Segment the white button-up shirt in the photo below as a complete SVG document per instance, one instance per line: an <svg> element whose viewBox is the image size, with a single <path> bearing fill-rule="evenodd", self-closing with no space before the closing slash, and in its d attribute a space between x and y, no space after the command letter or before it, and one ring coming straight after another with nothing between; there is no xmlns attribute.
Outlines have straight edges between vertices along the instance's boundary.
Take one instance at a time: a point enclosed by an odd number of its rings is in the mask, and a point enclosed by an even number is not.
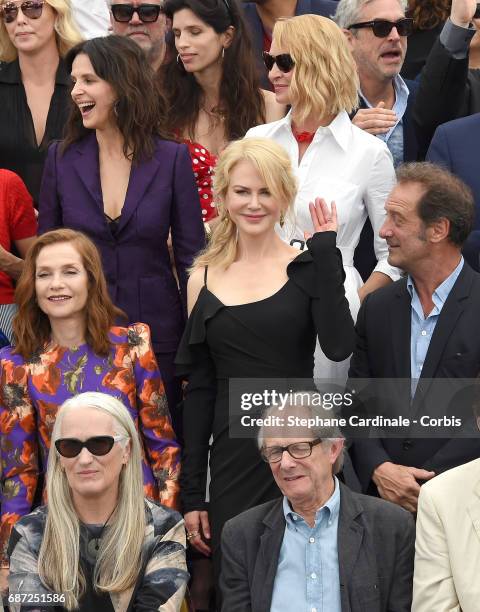
<svg viewBox="0 0 480 612"><path fill-rule="evenodd" d="M337 236L337 245L342 252L344 266L352 268L354 250L358 243L368 213L374 232L374 248L378 261L375 271L384 273L396 281L399 277L399 271L387 263L388 252L387 243L377 235L385 218L385 201L395 182L395 175L391 155L385 143L352 124L347 113L342 110L328 126L318 128L312 142L305 152L299 164L298 144L291 131L291 111L281 120L252 128L247 132L246 137L268 137L282 145L289 154L298 180L298 194L295 202L294 219L287 218L284 228L278 232L288 242L293 238L304 240L304 231L314 232L308 205L316 197L323 197L329 205L332 200L336 202L339 226ZM347 276L346 285L353 283L358 287L362 285L359 273L352 269Z"/></svg>
<svg viewBox="0 0 480 612"><path fill-rule="evenodd" d="M110 27L110 14L106 0L71 0L72 12L77 26L85 39L89 39L102 36L108 36Z"/></svg>

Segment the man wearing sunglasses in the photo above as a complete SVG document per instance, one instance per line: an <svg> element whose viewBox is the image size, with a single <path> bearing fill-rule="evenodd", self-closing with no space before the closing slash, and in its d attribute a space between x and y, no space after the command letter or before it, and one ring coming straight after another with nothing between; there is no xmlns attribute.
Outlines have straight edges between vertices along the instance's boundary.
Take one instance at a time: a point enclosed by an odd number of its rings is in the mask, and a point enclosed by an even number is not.
<svg viewBox="0 0 480 612"><path fill-rule="evenodd" d="M222 612L257 612L295 610L322 612L374 612L410 612L411 604L415 529L413 519L406 511L382 500L355 493L340 482L336 475L342 469L344 439L338 428L329 423L336 414L318 407L313 393L301 392L301 406L297 402L280 410L275 405L266 410L263 416L275 424L270 428L267 420L259 432L258 443L262 457L269 465L283 497L252 508L227 522L222 532L222 572L220 581L223 597ZM289 419L314 419L314 427L287 425Z"/></svg>
<svg viewBox="0 0 480 612"><path fill-rule="evenodd" d="M359 102L360 107L353 119L354 124L384 140L392 154L395 167L405 161L414 161L417 157L417 144L411 117L412 100L417 86L412 81L405 82L400 75L407 48L407 38L413 29L413 20L405 18L406 0L340 0L335 16L335 21L344 30L357 66L360 81Z"/></svg>
<svg viewBox="0 0 480 612"><path fill-rule="evenodd" d="M268 74L261 60L262 53L270 50L273 27L278 18L307 14L315 14L330 17L335 13L337 2L333 0L255 0L251 1L243 0L243 6L244 14L249 26L255 56L258 58L258 65L261 77L261 87L269 91L273 88L268 78Z"/></svg>
<svg viewBox="0 0 480 612"><path fill-rule="evenodd" d="M164 59L165 53L166 18L163 9L163 0L108 0L111 16L111 23L114 34L130 37L134 41L143 49L152 68L157 71Z"/></svg>
<svg viewBox="0 0 480 612"><path fill-rule="evenodd" d="M73 15L79 29L85 39L89 39L101 36L105 36L109 34L110 26L110 18L107 4L107 0L71 0L72 10Z"/></svg>

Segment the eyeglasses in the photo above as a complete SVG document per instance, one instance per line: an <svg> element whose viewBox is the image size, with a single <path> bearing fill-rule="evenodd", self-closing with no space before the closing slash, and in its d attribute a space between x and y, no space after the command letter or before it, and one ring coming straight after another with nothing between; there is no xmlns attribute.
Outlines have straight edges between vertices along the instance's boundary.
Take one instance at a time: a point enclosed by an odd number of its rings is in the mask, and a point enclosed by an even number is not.
<svg viewBox="0 0 480 612"><path fill-rule="evenodd" d="M262 448L261 455L263 460L268 463L274 463L279 462L282 458L284 451L287 451L292 458L301 459L308 457L312 454L312 448L322 442L322 439L317 439L313 441L293 443L284 447L276 446Z"/></svg>
<svg viewBox="0 0 480 612"><path fill-rule="evenodd" d="M266 67L269 72L272 69L274 64L276 64L279 70L284 73L287 73L291 71L295 65L294 61L290 54L281 54L274 56L267 52L263 52L263 60Z"/></svg>
<svg viewBox="0 0 480 612"><path fill-rule="evenodd" d="M161 6L153 4L142 4L138 6L135 6L131 4L112 4L110 8L115 21L123 23L129 22L132 18L134 13L137 13L140 20L144 23L152 23L157 21L159 16L163 9Z"/></svg>
<svg viewBox="0 0 480 612"><path fill-rule="evenodd" d="M115 443L123 439L127 439L127 437L123 435L119 435L115 436L97 436L89 438L83 442L80 440L73 438L63 438L55 441L55 447L60 455L67 458L73 458L79 455L84 447L93 455L98 456L103 456L108 454L112 449Z"/></svg>
<svg viewBox="0 0 480 612"><path fill-rule="evenodd" d="M44 3L44 0L28 0L23 2L18 6L12 2L8 2L0 7L0 13L2 16L4 23L12 23L17 17L20 8L25 17L32 19L37 19L41 17Z"/></svg>
<svg viewBox="0 0 480 612"><path fill-rule="evenodd" d="M380 19L367 22L363 22L350 25L347 29L372 28L373 34L377 37L384 38L388 36L394 27L397 29L399 36L409 36L413 31L413 18L403 18L395 22Z"/></svg>

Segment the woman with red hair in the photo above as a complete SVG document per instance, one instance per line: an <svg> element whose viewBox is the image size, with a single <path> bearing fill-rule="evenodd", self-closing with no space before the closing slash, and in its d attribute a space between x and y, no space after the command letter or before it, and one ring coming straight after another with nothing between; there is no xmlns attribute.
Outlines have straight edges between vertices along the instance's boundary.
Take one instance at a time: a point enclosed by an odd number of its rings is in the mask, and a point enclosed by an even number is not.
<svg viewBox="0 0 480 612"><path fill-rule="evenodd" d="M5 555L11 525L31 510L40 476L46 467L52 432L59 406L67 399L81 392L98 391L114 396L127 406L139 432L143 450L143 475L145 495L170 507L176 507L178 488L177 482L180 449L174 438L163 385L152 348L148 326L142 323L121 327L114 326L115 319L123 314L110 300L97 249L85 235L68 228L45 233L35 243L27 254L16 292L18 312L12 324L17 346L0 350L0 432L2 436L3 475L2 479L0 553L3 566L8 566Z"/></svg>

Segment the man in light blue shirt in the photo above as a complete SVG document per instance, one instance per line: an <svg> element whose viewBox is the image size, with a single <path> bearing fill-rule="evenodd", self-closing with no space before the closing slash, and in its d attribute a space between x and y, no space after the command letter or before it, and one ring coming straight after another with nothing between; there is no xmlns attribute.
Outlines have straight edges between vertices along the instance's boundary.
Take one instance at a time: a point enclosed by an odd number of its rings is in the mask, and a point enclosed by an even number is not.
<svg viewBox="0 0 480 612"><path fill-rule="evenodd" d="M371 612L410 612L414 546L414 521L408 512L382 500L353 492L337 480L336 474L342 469L344 440L336 423L336 414L318 407L318 394L301 392L301 404L295 400L280 411L276 406L269 407L263 416L279 418L272 427L260 427L258 442L262 457L269 465L283 497L246 511L226 523L222 536L222 572L220 581L223 595L222 612L359 612L367 610ZM288 425L290 417L310 420L311 427Z"/></svg>
<svg viewBox="0 0 480 612"><path fill-rule="evenodd" d="M404 81L400 75L407 48L407 38L413 29L412 19L405 19L406 0L340 0L334 19L344 31L357 66L360 83L359 100L359 109L352 120L355 125L384 140L392 154L395 167L403 162L417 159L417 144L411 117L413 98L418 85L412 81Z"/></svg>

